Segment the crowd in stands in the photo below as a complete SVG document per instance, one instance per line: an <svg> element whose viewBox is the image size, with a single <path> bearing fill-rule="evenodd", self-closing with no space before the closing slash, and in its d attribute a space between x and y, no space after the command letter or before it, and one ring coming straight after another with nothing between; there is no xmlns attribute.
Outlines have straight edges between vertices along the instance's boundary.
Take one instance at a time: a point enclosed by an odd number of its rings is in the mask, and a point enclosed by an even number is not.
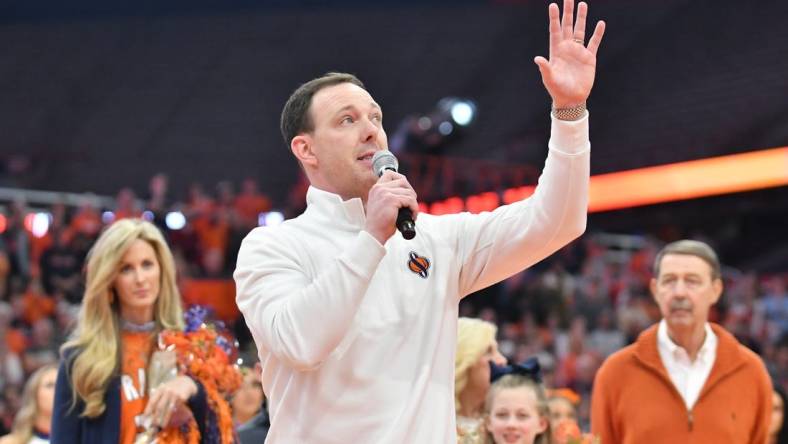
<svg viewBox="0 0 788 444"><path fill-rule="evenodd" d="M29 377L38 369L58 362L58 350L73 326L84 289L82 271L86 254L103 227L114 220L129 217L146 217L163 230L175 256L180 279L230 279L242 237L260 223L259 214L272 210L271 200L259 190L253 178L242 181L237 192L231 182L221 182L211 194L195 183L185 198L177 201L169 193L166 175L153 176L146 198L138 199L130 188L119 191L115 208L99 208L88 196L79 208L57 203L46 209L52 216L47 233L34 236L24 220L30 209L22 202L11 202L4 211L6 223L0 237L0 425L0 437L9 431L15 413L20 409L22 389ZM521 362L535 355L542 367L545 387L569 389L577 396L578 419L582 429L588 430L590 392L596 370L609 354L634 341L638 334L661 317L648 288L654 256L664 240L642 235L634 248L622 248L607 238L589 233L535 266L503 282L462 300L459 315L483 319L496 325L499 350L510 362ZM775 384L788 392L788 273L766 275L728 267L723 269L725 290L720 302L714 307L709 319L724 326L763 358ZM235 330L245 356L254 356L254 346L240 319ZM245 380L249 405L259 403L259 380L251 377ZM166 213L178 210L188 221L182 229L167 228ZM286 215L295 214L300 203L296 197ZM243 411L244 419L252 418L254 411ZM302 189L292 193L303 198ZM103 211L112 210L112 219Z"/></svg>

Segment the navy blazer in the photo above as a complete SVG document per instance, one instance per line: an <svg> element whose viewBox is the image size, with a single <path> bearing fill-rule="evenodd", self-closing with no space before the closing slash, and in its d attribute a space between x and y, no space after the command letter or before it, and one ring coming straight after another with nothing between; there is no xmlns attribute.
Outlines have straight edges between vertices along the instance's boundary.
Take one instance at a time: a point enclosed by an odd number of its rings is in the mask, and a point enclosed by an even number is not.
<svg viewBox="0 0 788 444"><path fill-rule="evenodd" d="M74 443L87 444L119 443L120 437L121 395L119 375L111 378L104 396L105 408L104 413L95 418L80 417L80 413L84 410L84 404L80 399L72 410L72 389L69 374L76 353L67 353L65 358L61 360L58 370L53 411L50 444L70 444ZM195 380L199 392L189 399L188 404L199 428L201 436L205 436L207 400L204 388L199 382Z"/></svg>

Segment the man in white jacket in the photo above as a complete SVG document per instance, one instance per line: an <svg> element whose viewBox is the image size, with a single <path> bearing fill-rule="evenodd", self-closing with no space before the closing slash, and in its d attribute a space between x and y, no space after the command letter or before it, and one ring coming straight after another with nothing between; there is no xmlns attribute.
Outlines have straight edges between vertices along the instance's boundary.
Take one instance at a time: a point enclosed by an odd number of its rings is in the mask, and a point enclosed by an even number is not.
<svg viewBox="0 0 788 444"><path fill-rule="evenodd" d="M255 339L263 369L263 382L272 418L267 443L456 443L453 374L459 299L508 277L541 260L581 234L585 230L589 172L588 114L584 105L594 82L596 55L605 28L601 21L584 47L587 6L581 3L573 26L573 0L565 0L563 20L556 4L550 4L550 56L534 58L553 102L552 130L547 161L536 191L530 198L482 214L418 215L417 196L403 175L387 170L379 179L370 166L373 154L388 147L380 107L355 76L331 73L300 86L289 99L282 113L282 134L310 180L305 213L276 227L256 228L243 240L234 277L237 285L237 302ZM416 216L416 238L407 241L395 231L395 220L400 207L409 207Z"/></svg>

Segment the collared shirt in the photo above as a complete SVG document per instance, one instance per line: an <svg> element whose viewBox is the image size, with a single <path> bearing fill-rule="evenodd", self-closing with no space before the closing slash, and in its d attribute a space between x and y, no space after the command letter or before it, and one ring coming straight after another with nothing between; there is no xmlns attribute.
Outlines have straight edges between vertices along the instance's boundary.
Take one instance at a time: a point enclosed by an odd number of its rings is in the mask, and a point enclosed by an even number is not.
<svg viewBox="0 0 788 444"><path fill-rule="evenodd" d="M695 360L691 361L686 350L673 342L668 335L667 324L663 318L658 327L657 336L657 342L659 354L672 382L683 399L689 411L695 404L715 362L718 339L711 329L708 323L705 324L705 337L704 342L698 352Z"/></svg>

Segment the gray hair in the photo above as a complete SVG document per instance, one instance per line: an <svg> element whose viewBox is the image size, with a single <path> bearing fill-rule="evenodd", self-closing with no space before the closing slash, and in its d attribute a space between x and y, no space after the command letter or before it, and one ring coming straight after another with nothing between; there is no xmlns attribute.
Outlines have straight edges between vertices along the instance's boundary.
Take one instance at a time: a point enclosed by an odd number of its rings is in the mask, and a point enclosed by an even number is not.
<svg viewBox="0 0 788 444"><path fill-rule="evenodd" d="M707 244L703 242L695 240L685 240L687 239L673 242L666 245L656 256L653 269L654 277L659 277L661 262L664 256L670 254L688 255L698 257L707 263L711 269L711 276L713 280L721 278L721 266L717 255L713 249Z"/></svg>

